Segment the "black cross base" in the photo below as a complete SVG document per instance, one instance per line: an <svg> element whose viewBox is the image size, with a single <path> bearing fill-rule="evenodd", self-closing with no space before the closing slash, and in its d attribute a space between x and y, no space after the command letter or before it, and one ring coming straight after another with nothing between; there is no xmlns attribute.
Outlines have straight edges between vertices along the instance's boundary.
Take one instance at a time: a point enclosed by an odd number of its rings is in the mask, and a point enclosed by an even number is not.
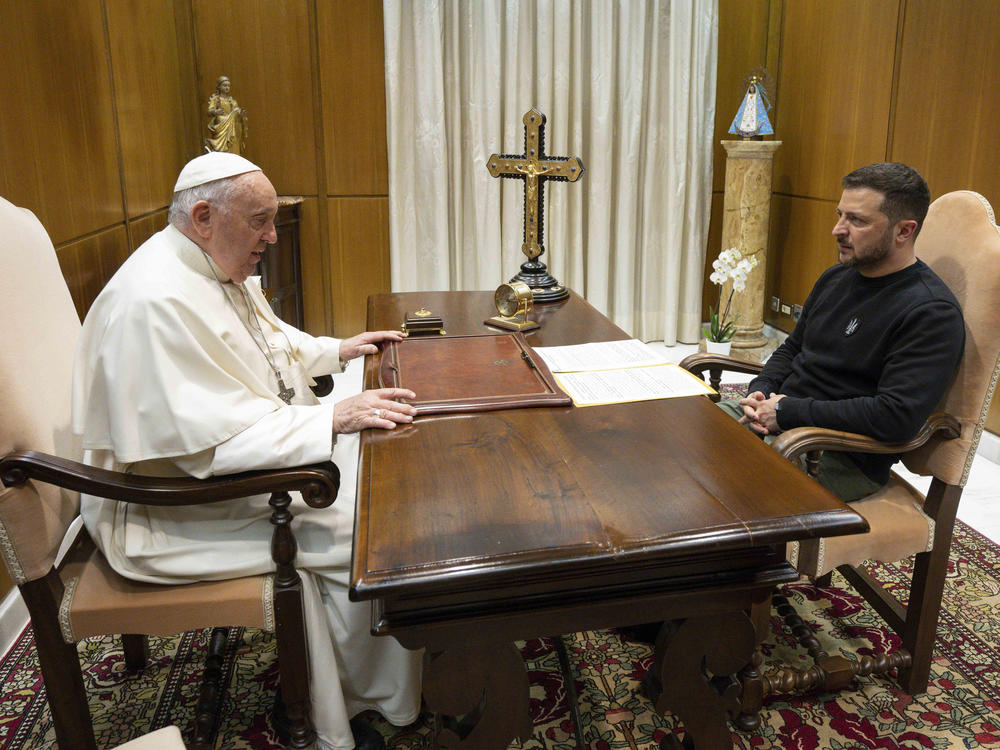
<svg viewBox="0 0 1000 750"><path fill-rule="evenodd" d="M522 281L532 288L532 295L534 303L545 303L561 301L569 297L569 290L549 274L545 263L537 259L527 261L520 266L520 272L509 281Z"/></svg>

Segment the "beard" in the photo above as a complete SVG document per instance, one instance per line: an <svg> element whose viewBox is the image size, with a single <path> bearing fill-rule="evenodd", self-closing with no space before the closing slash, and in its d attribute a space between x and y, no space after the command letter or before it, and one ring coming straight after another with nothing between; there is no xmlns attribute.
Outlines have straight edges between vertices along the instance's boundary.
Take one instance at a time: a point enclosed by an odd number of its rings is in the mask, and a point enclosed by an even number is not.
<svg viewBox="0 0 1000 750"><path fill-rule="evenodd" d="M856 247L854 254L840 261L842 265L850 268L863 269L875 266L882 262L890 254L892 242L891 231L886 231L878 243L878 244L861 254L858 253Z"/></svg>

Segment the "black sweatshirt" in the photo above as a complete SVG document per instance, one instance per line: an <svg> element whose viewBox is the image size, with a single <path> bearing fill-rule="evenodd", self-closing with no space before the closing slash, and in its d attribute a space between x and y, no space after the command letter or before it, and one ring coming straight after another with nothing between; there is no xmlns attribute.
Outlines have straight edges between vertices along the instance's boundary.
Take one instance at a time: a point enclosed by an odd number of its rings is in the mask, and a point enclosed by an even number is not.
<svg viewBox="0 0 1000 750"><path fill-rule="evenodd" d="M785 394L776 417L782 431L799 426L816 426L864 434L883 441L904 441L915 435L939 402L953 378L964 347L965 331L961 310L952 292L926 264L921 261L885 277L867 278L851 268L839 265L826 270L813 286L794 331L771 356L760 375L749 384L749 392ZM847 453L871 480L884 484L898 455Z"/></svg>

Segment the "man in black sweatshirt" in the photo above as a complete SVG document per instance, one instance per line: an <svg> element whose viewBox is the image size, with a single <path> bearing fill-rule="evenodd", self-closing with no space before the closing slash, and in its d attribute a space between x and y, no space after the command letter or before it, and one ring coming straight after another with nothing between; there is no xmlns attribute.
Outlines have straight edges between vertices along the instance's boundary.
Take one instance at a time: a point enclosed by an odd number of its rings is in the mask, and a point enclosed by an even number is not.
<svg viewBox="0 0 1000 750"><path fill-rule="evenodd" d="M931 202L926 182L913 168L897 163L879 163L858 169L845 176L833 234L838 246L839 264L823 272L808 296L795 329L769 359L760 375L749 384L749 396L727 405L749 428L766 437L797 426L816 426L864 434L885 441L903 441L915 435L950 385L963 351L965 332L961 310L953 294L935 273L915 256L914 242ZM824 452L820 482L846 501L857 500L884 485L897 455Z"/></svg>

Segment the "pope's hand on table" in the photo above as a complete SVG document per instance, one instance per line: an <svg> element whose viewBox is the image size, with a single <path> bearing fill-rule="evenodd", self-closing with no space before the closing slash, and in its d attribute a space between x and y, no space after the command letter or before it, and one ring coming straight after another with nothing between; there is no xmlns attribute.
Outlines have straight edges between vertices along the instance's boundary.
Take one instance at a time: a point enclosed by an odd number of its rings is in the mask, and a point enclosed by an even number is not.
<svg viewBox="0 0 1000 750"><path fill-rule="evenodd" d="M404 337L401 331L386 330L382 331L363 332L353 337L341 341L339 352L340 359L346 361L350 360L359 356L377 353L379 349L378 344L384 341L401 341Z"/></svg>
<svg viewBox="0 0 1000 750"><path fill-rule="evenodd" d="M344 434L356 432L368 428L394 429L397 424L410 423L416 413L416 408L397 399L414 399L417 395L408 389L398 388L380 388L366 391L338 402L334 405L333 430L335 434Z"/></svg>

